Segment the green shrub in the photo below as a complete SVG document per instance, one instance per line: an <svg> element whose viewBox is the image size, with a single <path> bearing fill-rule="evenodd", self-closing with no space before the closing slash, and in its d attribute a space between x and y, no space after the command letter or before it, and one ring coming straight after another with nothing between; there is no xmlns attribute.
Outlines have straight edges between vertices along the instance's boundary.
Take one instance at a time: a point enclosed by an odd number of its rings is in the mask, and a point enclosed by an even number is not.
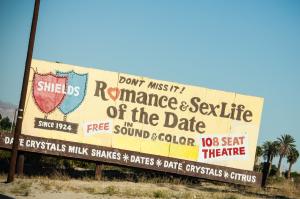
<svg viewBox="0 0 300 199"><path fill-rule="evenodd" d="M159 190L153 192L153 197L156 198L169 198L169 193L168 195L167 191Z"/></svg>
<svg viewBox="0 0 300 199"><path fill-rule="evenodd" d="M111 196L116 194L120 191L114 186L109 186L105 188L105 194L107 194Z"/></svg>
<svg viewBox="0 0 300 199"><path fill-rule="evenodd" d="M0 160L9 160L11 155L11 152L10 151L0 150Z"/></svg>

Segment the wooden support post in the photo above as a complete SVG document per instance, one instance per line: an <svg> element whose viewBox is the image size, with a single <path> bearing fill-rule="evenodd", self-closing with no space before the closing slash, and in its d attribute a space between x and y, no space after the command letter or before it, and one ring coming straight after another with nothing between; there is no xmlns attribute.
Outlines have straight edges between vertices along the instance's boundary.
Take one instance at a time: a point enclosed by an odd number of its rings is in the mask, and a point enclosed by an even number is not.
<svg viewBox="0 0 300 199"><path fill-rule="evenodd" d="M23 153L19 153L18 156L17 169L17 173L19 177L22 177L23 176L24 166L24 160L25 158Z"/></svg>
<svg viewBox="0 0 300 199"><path fill-rule="evenodd" d="M102 176L102 172L103 164L99 162L96 162L95 175L95 179L97 180L101 180Z"/></svg>

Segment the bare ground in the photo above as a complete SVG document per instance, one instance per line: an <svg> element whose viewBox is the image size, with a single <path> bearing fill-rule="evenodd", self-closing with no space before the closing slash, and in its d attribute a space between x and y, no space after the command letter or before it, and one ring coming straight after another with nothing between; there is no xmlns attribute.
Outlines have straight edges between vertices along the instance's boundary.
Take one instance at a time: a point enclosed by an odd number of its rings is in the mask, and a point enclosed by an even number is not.
<svg viewBox="0 0 300 199"><path fill-rule="evenodd" d="M198 184L184 184L162 183L148 183L140 182L136 183L127 181L99 181L88 179L71 179L67 177L60 177L56 179L45 177L30 177L16 178L14 182L9 184L5 183L6 179L6 175L0 175L0 199L5 198L15 198L26 199L30 198L61 199L66 198L79 199L86 198L90 199L99 198L110 198L114 199L129 198L175 198L200 199L204 198L215 199L223 198L232 199L265 198L300 198L299 191L295 186L286 182L279 184L275 184L266 188L267 189L245 187L222 184L221 183L217 184L209 182L202 182Z"/></svg>

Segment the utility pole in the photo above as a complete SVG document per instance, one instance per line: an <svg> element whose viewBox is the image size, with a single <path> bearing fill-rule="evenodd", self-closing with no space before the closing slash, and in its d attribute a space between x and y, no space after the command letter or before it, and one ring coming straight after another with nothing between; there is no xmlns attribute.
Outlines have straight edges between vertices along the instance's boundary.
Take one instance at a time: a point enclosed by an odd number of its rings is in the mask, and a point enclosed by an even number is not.
<svg viewBox="0 0 300 199"><path fill-rule="evenodd" d="M26 99L27 89L30 71L31 64L34 45L35 36L38 18L40 0L35 0L33 17L32 20L31 29L28 47L26 60L24 73L22 87L17 116L16 126L14 134L14 138L12 147L10 163L8 177L7 176L7 181L8 183L13 182L16 168L16 163L18 151L19 143L19 138L21 133L21 129L22 125L24 108Z"/></svg>

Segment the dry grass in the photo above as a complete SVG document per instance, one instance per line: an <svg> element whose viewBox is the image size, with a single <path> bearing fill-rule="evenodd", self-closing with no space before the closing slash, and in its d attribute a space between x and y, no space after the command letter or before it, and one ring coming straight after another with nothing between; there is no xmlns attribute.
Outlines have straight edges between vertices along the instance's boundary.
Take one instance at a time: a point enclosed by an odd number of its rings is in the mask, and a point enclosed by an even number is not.
<svg viewBox="0 0 300 199"><path fill-rule="evenodd" d="M62 198L68 198L72 197L73 199L86 197L91 198L163 198L167 199L171 198L180 199L202 199L206 198L213 199L237 199L260 198L273 198L277 197L286 198L300 198L299 187L295 187L295 183L288 181L280 181L272 184L272 186L268 186L266 189L245 187L246 188L218 183L217 184L206 182L199 184L173 184L159 181L159 183L136 183L125 181L96 181L91 179L85 180L74 180L62 174L55 174L55 176L45 177L30 177L18 178L11 184L0 183L0 193L6 195L19 198L30 198L34 196L36 198L41 198L49 196L48 198L53 198L57 197ZM0 175L1 182L5 182L6 175ZM62 180L58 179L62 176Z"/></svg>
<svg viewBox="0 0 300 199"><path fill-rule="evenodd" d="M29 196L30 194L30 189L32 185L32 183L30 182L24 182L18 181L18 183L10 189L10 192L16 195L17 196Z"/></svg>
<svg viewBox="0 0 300 199"><path fill-rule="evenodd" d="M67 181L70 180L70 176L63 172L56 171L55 170L53 174L52 172L52 175L48 178L52 179L57 180Z"/></svg>
<svg viewBox="0 0 300 199"><path fill-rule="evenodd" d="M272 182L272 184L267 187L267 192L275 196L283 196L291 198L295 198L300 197L300 189L299 191L300 186L291 181L283 179L276 182Z"/></svg>

